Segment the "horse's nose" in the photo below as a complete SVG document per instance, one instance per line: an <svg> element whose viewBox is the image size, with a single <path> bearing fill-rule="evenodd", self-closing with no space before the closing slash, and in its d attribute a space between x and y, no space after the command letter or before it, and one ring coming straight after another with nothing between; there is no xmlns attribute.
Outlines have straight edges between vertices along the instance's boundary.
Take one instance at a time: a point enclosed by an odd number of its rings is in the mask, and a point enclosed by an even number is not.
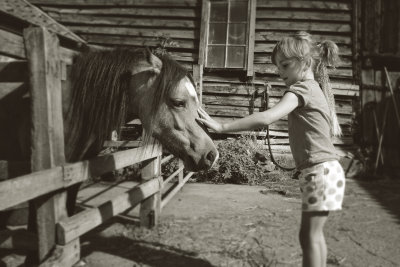
<svg viewBox="0 0 400 267"><path fill-rule="evenodd" d="M209 165L209 168L211 168L215 163L218 159L219 156L218 151L211 151L206 155L206 159Z"/></svg>

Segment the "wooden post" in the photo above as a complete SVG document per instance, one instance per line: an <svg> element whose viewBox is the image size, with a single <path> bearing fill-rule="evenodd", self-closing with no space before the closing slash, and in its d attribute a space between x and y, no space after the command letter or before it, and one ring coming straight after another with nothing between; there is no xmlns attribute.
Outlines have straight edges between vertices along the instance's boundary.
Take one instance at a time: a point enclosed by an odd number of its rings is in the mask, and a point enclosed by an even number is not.
<svg viewBox="0 0 400 267"><path fill-rule="evenodd" d="M32 117L31 158L31 168L33 172L54 167L65 163L64 148L63 119L62 114L61 81L59 53L59 41L56 35L49 33L45 28L39 27L31 27L23 30L24 39L29 68L30 89ZM31 227L36 220L36 226L38 237L38 258L39 264L49 257L55 247L56 241L56 232L55 227L57 222L62 218L66 216L65 200L66 194L58 192L45 195L30 202L30 211L36 213L36 216L31 217Z"/></svg>
<svg viewBox="0 0 400 267"><path fill-rule="evenodd" d="M158 192L145 199L141 202L140 209L140 225L149 228L153 227L158 224L159 215L161 211L161 202L162 186L163 182L161 176L161 160L162 150L160 145L154 140L154 145L153 149L157 149L160 153L156 158L147 160L143 162L143 166L141 172L141 178L143 182L153 179L158 179L160 184Z"/></svg>
<svg viewBox="0 0 400 267"><path fill-rule="evenodd" d="M249 6L250 12L250 16L248 26L249 36L248 40L247 53L248 55L246 65L247 69L246 74L248 77L254 75L254 56L255 36L255 31L256 11L256 1L258 0L250 0L250 4Z"/></svg>
<svg viewBox="0 0 400 267"><path fill-rule="evenodd" d="M202 84L203 76L203 65L199 64L194 64L193 67L193 78L195 83L196 89L197 94L199 99L200 105L202 104L202 94L203 82Z"/></svg>

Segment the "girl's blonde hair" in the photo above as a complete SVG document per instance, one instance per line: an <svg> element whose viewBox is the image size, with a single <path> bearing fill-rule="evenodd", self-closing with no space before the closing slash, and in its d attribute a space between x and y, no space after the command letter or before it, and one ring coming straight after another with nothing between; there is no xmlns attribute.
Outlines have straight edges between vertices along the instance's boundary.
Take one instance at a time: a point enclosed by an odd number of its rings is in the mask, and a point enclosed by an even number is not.
<svg viewBox="0 0 400 267"><path fill-rule="evenodd" d="M320 43L314 42L310 34L304 31L282 38L274 48L271 59L273 64L277 65L276 58L277 54L280 53L286 58L295 58L299 61L305 63L306 68L311 67L315 75L317 81L320 85L327 101L330 112L330 116L331 132L333 136L340 136L342 133L335 110L335 102L328 74L327 67L336 67L340 61L339 58L339 50L337 46L334 42L327 40Z"/></svg>

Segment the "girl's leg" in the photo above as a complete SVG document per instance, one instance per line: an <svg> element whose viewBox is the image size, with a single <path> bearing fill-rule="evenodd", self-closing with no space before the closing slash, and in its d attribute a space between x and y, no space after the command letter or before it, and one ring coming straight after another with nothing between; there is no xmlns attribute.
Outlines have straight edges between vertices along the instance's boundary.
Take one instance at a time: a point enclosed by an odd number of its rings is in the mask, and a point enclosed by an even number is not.
<svg viewBox="0 0 400 267"><path fill-rule="evenodd" d="M326 267L327 255L327 249L325 241L323 232L323 228L328 216L329 212L327 211L315 211L313 212L302 212L301 224L300 231L300 243L302 248L303 254L303 267Z"/></svg>

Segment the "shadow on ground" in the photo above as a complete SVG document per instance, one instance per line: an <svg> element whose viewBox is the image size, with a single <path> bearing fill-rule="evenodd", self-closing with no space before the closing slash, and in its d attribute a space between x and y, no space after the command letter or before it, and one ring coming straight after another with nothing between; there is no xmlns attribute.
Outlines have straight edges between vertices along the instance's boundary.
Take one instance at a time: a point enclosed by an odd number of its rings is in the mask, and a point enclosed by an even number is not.
<svg viewBox="0 0 400 267"><path fill-rule="evenodd" d="M120 218L115 218L81 238L81 259L87 257L96 252L100 252L126 259L139 265L149 265L155 267L169 267L190 266L209 267L214 265L205 260L198 258L198 253L184 250L169 246L156 242L150 242L138 240L134 240L123 235L124 234L105 236L100 232L115 223L121 223L125 225L130 224L135 226L139 226L138 222L131 220L127 221ZM98 263L91 263L89 259L88 265L95 264L99 267ZM103 266L107 266L106 261Z"/></svg>
<svg viewBox="0 0 400 267"><path fill-rule="evenodd" d="M400 224L400 179L372 179L365 176L365 177L354 179L358 184L369 193L371 197L375 199L380 205L383 209L396 218L397 223ZM347 195L349 195L356 192L347 192Z"/></svg>

